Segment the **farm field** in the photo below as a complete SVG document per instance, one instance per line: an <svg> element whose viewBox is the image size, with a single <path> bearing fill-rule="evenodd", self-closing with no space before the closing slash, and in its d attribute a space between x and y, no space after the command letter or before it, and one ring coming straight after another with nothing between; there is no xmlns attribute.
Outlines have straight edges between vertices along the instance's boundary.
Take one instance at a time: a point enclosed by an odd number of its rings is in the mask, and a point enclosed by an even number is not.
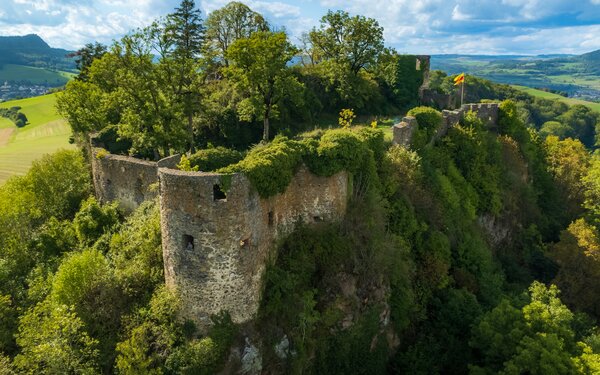
<svg viewBox="0 0 600 375"><path fill-rule="evenodd" d="M523 86L514 85L512 86L527 93L533 96L539 97L547 99L557 99L562 101L570 105L581 104L586 106L596 111L600 112L600 103L592 102L583 100L564 97L560 95L552 93Z"/></svg>
<svg viewBox="0 0 600 375"><path fill-rule="evenodd" d="M7 64L0 67L0 85L6 81L11 81L15 82L26 81L32 84L43 85L60 86L65 84L75 74L71 73L51 70L42 68L20 65Z"/></svg>
<svg viewBox="0 0 600 375"><path fill-rule="evenodd" d="M9 121L5 119L0 119L0 185L12 176L26 173L32 162L45 154L50 153L62 148L75 148L68 141L71 132L68 124L55 111L55 94L0 103L0 108L16 106L22 107L21 111L28 117L29 124L22 128L17 128ZM1 140L4 133L4 142Z"/></svg>

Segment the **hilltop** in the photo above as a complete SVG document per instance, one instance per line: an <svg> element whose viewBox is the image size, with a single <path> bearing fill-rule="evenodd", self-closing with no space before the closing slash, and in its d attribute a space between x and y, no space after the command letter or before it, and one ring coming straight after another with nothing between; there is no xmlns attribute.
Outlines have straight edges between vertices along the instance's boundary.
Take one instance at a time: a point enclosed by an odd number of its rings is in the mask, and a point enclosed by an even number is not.
<svg viewBox="0 0 600 375"><path fill-rule="evenodd" d="M0 101L36 96L44 94L51 88L65 85L76 72L73 58L67 56L71 51L51 47L38 35L32 34L24 36L0 36Z"/></svg>
<svg viewBox="0 0 600 375"><path fill-rule="evenodd" d="M22 36L0 36L0 65L10 64L27 66L66 71L75 71L75 65L73 59L66 56L71 51L51 47L39 36L34 34Z"/></svg>

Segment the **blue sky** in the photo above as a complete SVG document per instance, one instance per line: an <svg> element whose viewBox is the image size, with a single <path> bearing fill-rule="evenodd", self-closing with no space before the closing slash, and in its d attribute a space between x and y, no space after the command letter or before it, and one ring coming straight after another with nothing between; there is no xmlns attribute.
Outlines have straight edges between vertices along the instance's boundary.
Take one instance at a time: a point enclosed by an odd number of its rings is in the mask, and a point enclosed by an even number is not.
<svg viewBox="0 0 600 375"><path fill-rule="evenodd" d="M377 19L384 28L386 44L404 53L436 54L441 53L494 54L584 53L600 48L600 0L314 0L282 1L251 0L243 2L266 16L272 24L285 28L295 42L303 32L319 24L319 18L329 10L343 9L353 14L360 14ZM87 42L97 41L108 43L135 28L147 25L155 18L166 15L178 4L178 0L0 0L0 35L22 35L37 32L52 46L75 50ZM227 0L195 0L204 15L226 4Z"/></svg>

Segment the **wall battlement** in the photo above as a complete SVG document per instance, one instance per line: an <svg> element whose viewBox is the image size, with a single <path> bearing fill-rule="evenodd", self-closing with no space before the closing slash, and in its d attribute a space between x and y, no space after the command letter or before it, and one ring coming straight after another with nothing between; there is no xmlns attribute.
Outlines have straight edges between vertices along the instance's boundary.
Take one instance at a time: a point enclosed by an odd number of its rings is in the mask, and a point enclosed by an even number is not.
<svg viewBox="0 0 600 375"><path fill-rule="evenodd" d="M450 128L459 123L466 113L472 111L484 122L485 126L492 130L497 130L499 107L499 103L480 103L476 104L464 104L460 109L451 111L449 110L442 110L442 122L432 140L432 142L445 136ZM416 118L409 116L405 116L399 123L392 126L393 138L392 143L408 147L411 145L413 135L418 126Z"/></svg>
<svg viewBox="0 0 600 375"><path fill-rule="evenodd" d="M166 285L176 291L182 300L182 314L192 320L204 331L210 324L210 316L224 310L229 311L234 322L241 323L253 319L258 311L262 290L262 279L269 260L274 259L276 242L291 233L298 225L324 221L328 222L341 220L345 214L349 193L349 175L344 171L329 177L320 177L311 173L305 166L301 166L284 192L266 199L261 198L244 174L223 175L215 173L189 172L174 169L180 160L178 155L155 162L141 160L131 157L108 154L103 148L92 147L92 165L94 185L98 199L104 203L116 201L124 211L131 212L146 200L160 196L161 231Z"/></svg>

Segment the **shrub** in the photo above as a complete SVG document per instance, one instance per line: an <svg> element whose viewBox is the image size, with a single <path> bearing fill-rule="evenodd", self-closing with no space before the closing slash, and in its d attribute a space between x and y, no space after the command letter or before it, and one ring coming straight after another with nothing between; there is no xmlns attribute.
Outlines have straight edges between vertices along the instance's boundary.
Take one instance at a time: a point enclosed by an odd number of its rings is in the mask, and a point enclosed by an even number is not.
<svg viewBox="0 0 600 375"><path fill-rule="evenodd" d="M284 192L301 162L303 153L305 148L302 143L288 139L284 137L278 137L271 143L254 147L243 160L238 163L217 171L221 173L229 173L242 172L246 175L261 197L266 198Z"/></svg>
<svg viewBox="0 0 600 375"><path fill-rule="evenodd" d="M343 170L354 171L356 170L363 156L365 149L360 139L355 133L344 130L332 130L324 133L317 147L314 142L310 144L309 154L307 158L307 163L311 171L316 174L322 176L330 176Z"/></svg>
<svg viewBox="0 0 600 375"><path fill-rule="evenodd" d="M192 166L190 160L186 155L182 155L180 161L177 166L178 169L182 171L198 171L200 167L196 166L198 165Z"/></svg>
<svg viewBox="0 0 600 375"><path fill-rule="evenodd" d="M414 116L417 120L420 129L425 129L426 135L427 140L431 139L440 125L442 121L442 113L433 108L424 106L412 108L407 114L409 116Z"/></svg>
<svg viewBox="0 0 600 375"><path fill-rule="evenodd" d="M197 152L189 157L189 161L192 168L198 167L200 171L208 172L217 170L239 162L243 157L242 153L238 151L219 146L219 147L204 149Z"/></svg>

